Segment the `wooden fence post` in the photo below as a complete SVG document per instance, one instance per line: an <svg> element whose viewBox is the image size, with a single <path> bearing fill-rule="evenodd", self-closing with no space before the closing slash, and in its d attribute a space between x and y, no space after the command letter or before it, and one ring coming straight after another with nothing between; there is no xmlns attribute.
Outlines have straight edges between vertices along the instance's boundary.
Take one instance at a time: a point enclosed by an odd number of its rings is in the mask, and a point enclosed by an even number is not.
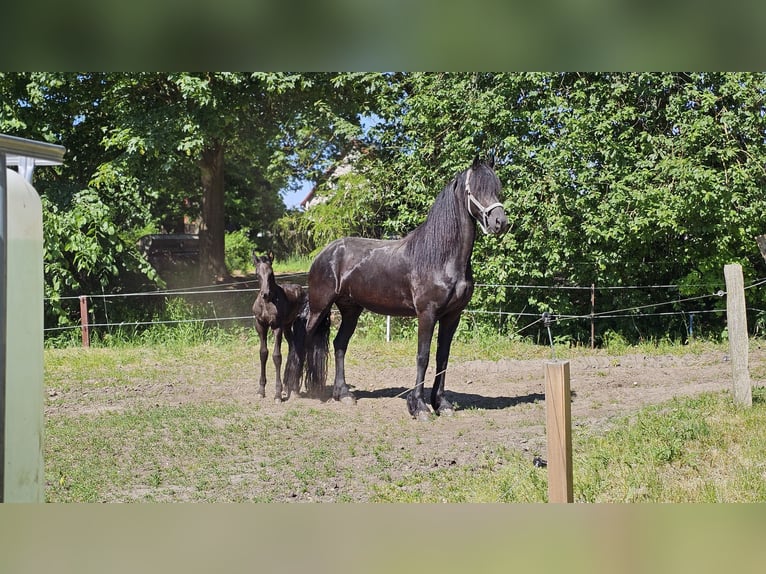
<svg viewBox="0 0 766 574"><path fill-rule="evenodd" d="M82 346L85 348L89 347L89 332L88 311L87 296L79 296L80 306L81 324Z"/></svg>
<svg viewBox="0 0 766 574"><path fill-rule="evenodd" d="M573 480L571 434L571 413L570 370L568 361L558 362L545 362L545 394L547 427L548 475L548 488L549 502L560 502L569 503L573 502Z"/></svg>
<svg viewBox="0 0 766 574"><path fill-rule="evenodd" d="M590 341L591 345L591 349L595 349L595 326L594 322L595 312L595 284L591 283L591 312L590 319L591 337Z"/></svg>
<svg viewBox="0 0 766 574"><path fill-rule="evenodd" d="M729 264L724 267L725 278L727 293L727 325L733 380L733 396L735 404L748 407L752 406L752 394L748 366L748 336L743 274L741 264Z"/></svg>

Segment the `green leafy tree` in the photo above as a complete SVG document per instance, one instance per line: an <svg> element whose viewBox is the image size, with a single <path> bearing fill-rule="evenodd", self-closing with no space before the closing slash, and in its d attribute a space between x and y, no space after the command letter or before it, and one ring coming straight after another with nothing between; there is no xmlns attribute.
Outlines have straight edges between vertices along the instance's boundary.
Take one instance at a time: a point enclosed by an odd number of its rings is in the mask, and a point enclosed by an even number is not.
<svg viewBox="0 0 766 574"><path fill-rule="evenodd" d="M134 242L141 230L180 230L184 217L201 218L203 240L202 282L226 275L224 233L248 227L251 241L272 241L287 249L310 251L340 235L400 236L423 221L439 190L476 155L495 154L512 230L502 239L479 236L473 258L476 279L481 284L620 287L680 283L679 299L709 294L723 286L721 270L725 262L742 262L748 281L764 273L753 237L763 232L764 188L766 181L766 75L759 73L329 73L307 74L268 73L0 74L0 132L65 144L68 150L64 166L36 171L36 186L46 197L46 277L52 295L67 289L114 290L129 276L147 277L148 269L135 250ZM498 287L478 289L473 305L482 308L581 315L590 311L589 292L542 289L534 291ZM667 290L611 290L598 291L598 309L625 308L669 300ZM313 181L325 202L301 214L284 214L279 192L303 180ZM614 325L634 336L654 336L668 325L628 319ZM337 181L333 168L356 149L366 150L353 160L353 171ZM753 308L765 303L755 289L747 294ZM722 302L707 298L693 305L714 309ZM375 120L363 129L362 119Z"/></svg>
<svg viewBox="0 0 766 574"><path fill-rule="evenodd" d="M40 73L0 74L0 95L4 104L0 113L0 132L66 145L65 165L35 169L34 186L42 195L44 226L45 295L50 304L46 306L46 322L48 326L66 324L75 316L77 305L63 298L86 293L116 292L126 288L134 289L158 279L155 272L138 252L131 229L147 225L151 218L148 207L152 197L144 188L116 189L109 193L100 192L90 185L91 178L98 165L112 157L101 148L102 127L108 120L108 114L98 99L105 77L100 74L83 75Z"/></svg>
<svg viewBox="0 0 766 574"><path fill-rule="evenodd" d="M320 169L358 128L354 87L327 74L239 73L124 74L111 76L110 105L116 120L105 136L106 148L120 150L120 154L113 162L101 166L96 179L98 186L131 185L149 182L171 188L174 174L188 175L196 168L200 176L201 200L200 205L201 281L227 276L224 253L227 158L234 161L235 182L245 188L259 187L269 193L258 195L272 198L260 205L273 220L279 215L274 199L279 190L289 185L291 179ZM252 210L245 209L242 200L246 195L239 193L239 202L233 202L243 216L252 215ZM138 167L148 165L154 168L149 172Z"/></svg>

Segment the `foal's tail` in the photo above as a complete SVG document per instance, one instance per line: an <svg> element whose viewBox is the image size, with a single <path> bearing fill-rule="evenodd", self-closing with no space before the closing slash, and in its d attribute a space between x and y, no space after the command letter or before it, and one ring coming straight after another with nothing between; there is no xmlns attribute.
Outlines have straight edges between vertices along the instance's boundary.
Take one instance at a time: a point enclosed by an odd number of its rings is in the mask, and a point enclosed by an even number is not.
<svg viewBox="0 0 766 574"><path fill-rule="evenodd" d="M297 393L300 388L302 378L309 396L316 397L322 397L327 377L327 360L329 352L329 343L330 321L329 314L318 324L313 333L308 333L306 329L307 319L309 312L307 301L293 324L294 345L289 354L285 371L285 383Z"/></svg>

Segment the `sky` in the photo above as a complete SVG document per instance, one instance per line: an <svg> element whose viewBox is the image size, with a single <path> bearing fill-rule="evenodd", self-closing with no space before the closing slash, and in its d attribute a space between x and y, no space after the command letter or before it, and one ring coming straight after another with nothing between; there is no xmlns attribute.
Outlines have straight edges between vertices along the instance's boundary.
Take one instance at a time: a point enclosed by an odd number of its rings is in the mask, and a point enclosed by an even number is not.
<svg viewBox="0 0 766 574"><path fill-rule="evenodd" d="M291 209L299 207L300 203L311 190L313 186L313 182L309 181L304 181L299 189L295 191L289 190L283 195L283 200L287 208Z"/></svg>

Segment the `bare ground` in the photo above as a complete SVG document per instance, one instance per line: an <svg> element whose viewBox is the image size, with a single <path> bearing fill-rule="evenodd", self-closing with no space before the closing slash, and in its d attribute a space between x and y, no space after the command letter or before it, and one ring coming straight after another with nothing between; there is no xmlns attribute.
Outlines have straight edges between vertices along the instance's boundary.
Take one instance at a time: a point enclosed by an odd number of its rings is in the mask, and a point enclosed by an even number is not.
<svg viewBox="0 0 766 574"><path fill-rule="evenodd" d="M369 501L371 485L380 480L392 480L410 473L451 465L478 467L493 449L514 449L530 457L546 457L543 359L525 360L493 360L452 361L447 376L447 398L457 406L455 416L424 422L414 421L407 412L404 396L413 379L414 365L364 367L361 360L347 365L347 380L353 385L357 400L356 406L301 397L276 405L271 374L265 400L255 396L257 370L220 374L211 369L180 365L155 365L161 374L146 377L138 373L122 373L121 383L100 380L98 384L74 386L64 391L49 386L46 412L48 416L89 415L135 407L200 403L233 403L254 409L264 417L280 417L289 409L309 409L332 422L319 431L324 442L347 445L337 451L337 477L322 477L322 485L300 490L292 477L271 475L263 486L263 473L231 471L229 481L246 498L241 489L268 489L272 500L340 501ZM712 350L701 354L659 355L630 354L614 357L598 353L570 359L573 425L600 433L619 416L676 397L729 389L731 385L731 365L725 352ZM754 385L761 384L758 379L766 350L751 349L750 362ZM381 473L374 456L372 445L388 445L386 473ZM285 443L297 453L308 446L297 437ZM122 499L140 499L146 488L137 486L135 492ZM225 494L211 498L226 501Z"/></svg>

